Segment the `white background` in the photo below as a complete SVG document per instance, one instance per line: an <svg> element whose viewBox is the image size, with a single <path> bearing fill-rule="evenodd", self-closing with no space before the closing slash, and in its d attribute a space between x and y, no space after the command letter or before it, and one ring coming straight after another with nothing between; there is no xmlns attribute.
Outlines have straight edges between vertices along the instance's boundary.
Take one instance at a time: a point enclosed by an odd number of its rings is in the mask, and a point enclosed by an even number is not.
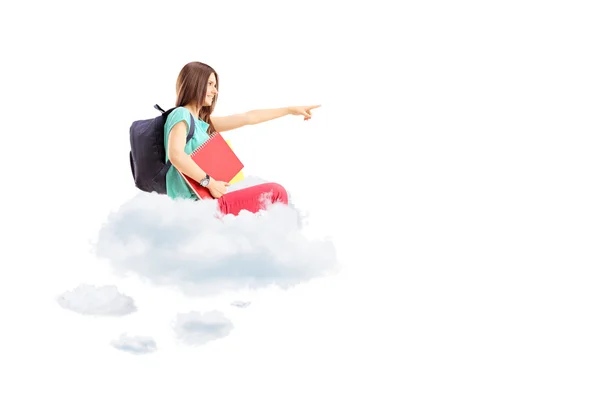
<svg viewBox="0 0 600 400"><path fill-rule="evenodd" d="M1 398L122 399L136 398L286 399L358 397L362 398L591 399L600 396L598 201L599 16L591 1L417 2L315 2L37 2L4 4L0 12L3 156L1 305L3 320L0 336ZM217 300L194 299L135 280L115 277L108 266L90 254L90 244L106 217L135 194L128 164L130 122L158 115L152 106L171 107L175 99L175 80L183 64L196 60L209 63L221 76L217 115L267 107L322 104L311 121L288 117L226 134L246 164L246 173L285 184L299 204L310 213L313 229L334 239L342 270L337 276L288 290L256 293L249 308L237 309ZM82 283L118 285L147 311L122 318L84 317L58 307L55 296ZM222 307L236 326L229 337L195 348L175 343L169 323L175 312ZM139 357L113 349L108 343L123 331L156 337L158 352Z"/></svg>

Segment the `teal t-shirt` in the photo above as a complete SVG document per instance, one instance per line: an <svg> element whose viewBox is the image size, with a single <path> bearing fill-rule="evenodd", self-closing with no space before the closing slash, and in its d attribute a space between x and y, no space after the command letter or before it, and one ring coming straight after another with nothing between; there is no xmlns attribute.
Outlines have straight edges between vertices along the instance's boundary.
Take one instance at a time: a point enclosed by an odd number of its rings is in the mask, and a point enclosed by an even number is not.
<svg viewBox="0 0 600 400"><path fill-rule="evenodd" d="M166 175L166 185L167 195L174 199L196 199L197 197L189 187L175 167L171 165ZM186 121L186 136L189 132L190 126L189 124L191 112L184 107L177 107L168 115L164 128L164 143L166 155L166 162L168 159L168 140L170 132L174 125L181 121ZM189 155L209 138L207 131L209 124L199 119L194 116L195 124L195 129L194 134L191 139L185 146L184 151Z"/></svg>

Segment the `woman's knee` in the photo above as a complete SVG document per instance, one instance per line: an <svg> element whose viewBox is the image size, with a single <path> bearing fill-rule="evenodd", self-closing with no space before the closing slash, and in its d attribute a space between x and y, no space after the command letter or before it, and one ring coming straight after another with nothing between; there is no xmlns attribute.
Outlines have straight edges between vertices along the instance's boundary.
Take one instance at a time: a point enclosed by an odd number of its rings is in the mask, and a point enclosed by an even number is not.
<svg viewBox="0 0 600 400"><path fill-rule="evenodd" d="M288 193L286 189L280 184L275 182L271 182L266 184L268 186L268 190L267 191L272 193L272 201L275 202L279 201L285 204L288 204Z"/></svg>

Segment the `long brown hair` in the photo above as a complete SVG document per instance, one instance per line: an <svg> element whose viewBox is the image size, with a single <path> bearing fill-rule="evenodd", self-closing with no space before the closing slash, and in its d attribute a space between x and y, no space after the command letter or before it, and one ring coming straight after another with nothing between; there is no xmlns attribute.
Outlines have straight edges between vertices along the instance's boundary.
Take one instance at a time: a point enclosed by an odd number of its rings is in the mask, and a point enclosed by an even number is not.
<svg viewBox="0 0 600 400"><path fill-rule="evenodd" d="M212 72L215 74L217 91L219 87L219 80L218 75L214 69L208 65L200 62L190 62L183 67L179 74L176 84L176 92L177 94L176 107L184 106L188 104L197 105L199 108L199 114L197 117L209 124L208 133L210 135L214 133L215 129L210 118L210 116L214 110L218 96L218 91L213 100L211 106L203 106L206 95L208 80Z"/></svg>

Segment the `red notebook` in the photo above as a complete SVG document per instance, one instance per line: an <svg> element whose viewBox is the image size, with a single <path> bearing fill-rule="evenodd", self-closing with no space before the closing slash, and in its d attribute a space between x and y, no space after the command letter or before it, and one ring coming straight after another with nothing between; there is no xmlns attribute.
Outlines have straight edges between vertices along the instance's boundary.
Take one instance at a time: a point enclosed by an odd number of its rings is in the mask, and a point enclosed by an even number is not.
<svg viewBox="0 0 600 400"><path fill-rule="evenodd" d="M216 132L204 143L191 153L192 160L213 179L226 182L230 182L244 167L243 163L239 159L219 132ZM214 199L208 190L203 187L196 181L181 172L182 176L194 193L201 199Z"/></svg>

